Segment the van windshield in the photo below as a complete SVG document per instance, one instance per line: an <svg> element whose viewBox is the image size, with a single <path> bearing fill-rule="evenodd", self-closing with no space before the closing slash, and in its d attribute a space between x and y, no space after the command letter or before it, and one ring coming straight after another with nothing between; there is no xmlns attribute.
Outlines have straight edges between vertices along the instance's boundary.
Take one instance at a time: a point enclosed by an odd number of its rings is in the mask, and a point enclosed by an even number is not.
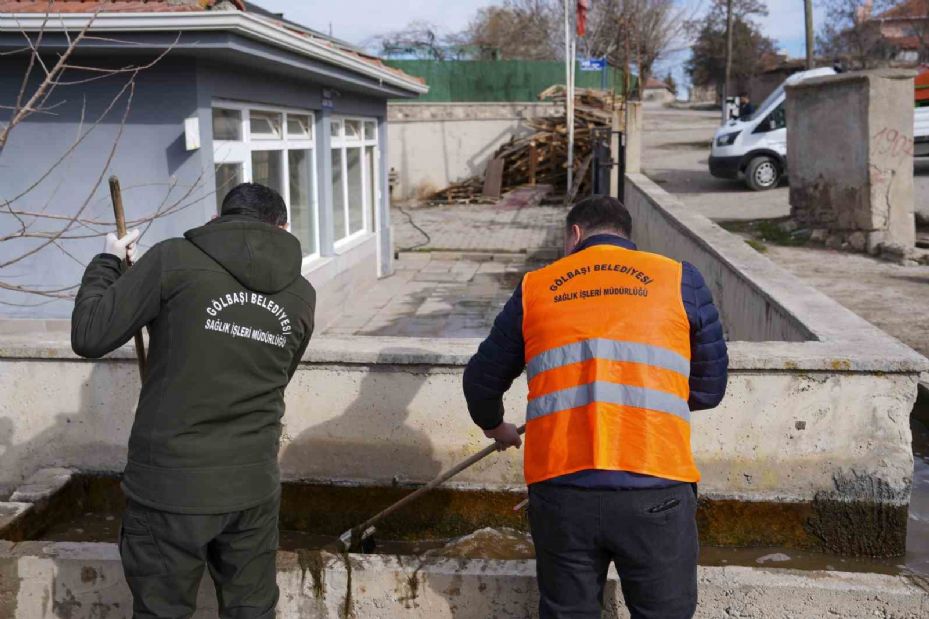
<svg viewBox="0 0 929 619"><path fill-rule="evenodd" d="M762 117L770 111L769 108L774 104L776 100L783 96L784 92L784 85L782 84L766 97L764 101L757 107L750 120L755 120Z"/></svg>

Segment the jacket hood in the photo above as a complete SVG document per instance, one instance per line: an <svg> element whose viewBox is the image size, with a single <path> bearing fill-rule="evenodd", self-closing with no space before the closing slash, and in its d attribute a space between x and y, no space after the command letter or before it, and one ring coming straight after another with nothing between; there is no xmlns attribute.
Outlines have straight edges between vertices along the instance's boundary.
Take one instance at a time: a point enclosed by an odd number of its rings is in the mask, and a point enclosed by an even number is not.
<svg viewBox="0 0 929 619"><path fill-rule="evenodd" d="M186 231L185 237L229 272L233 277L250 290L267 294L277 293L291 284L301 274L302 252L299 240L287 231L245 216L223 216L203 226Z"/></svg>

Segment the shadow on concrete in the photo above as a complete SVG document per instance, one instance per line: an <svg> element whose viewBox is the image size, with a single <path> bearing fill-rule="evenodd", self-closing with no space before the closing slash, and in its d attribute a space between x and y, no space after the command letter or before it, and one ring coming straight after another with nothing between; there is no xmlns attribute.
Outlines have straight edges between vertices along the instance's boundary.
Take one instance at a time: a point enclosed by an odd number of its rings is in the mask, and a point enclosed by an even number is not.
<svg viewBox="0 0 929 619"><path fill-rule="evenodd" d="M15 442L15 434L25 432L36 420L28 419L29 411L23 410L17 412L23 417L16 420L6 417L0 418L0 470L6 472L13 471L11 492L26 478L44 467L73 467L112 472L121 471L128 447L124 439L106 441L98 438L97 429L112 427L112 411L122 406L130 406L134 411L137 401L137 393L113 394L113 374L104 367L112 364L94 363L89 376L82 386L77 404L62 403L63 412L56 415L53 423L23 442ZM66 411L73 406L73 412Z"/></svg>
<svg viewBox="0 0 929 619"><path fill-rule="evenodd" d="M287 478L318 478L313 472L339 470L346 471L342 480L406 480L412 470L416 472L417 481L427 481L440 472L442 464L432 456L434 452L430 435L408 424L409 406L427 379L426 370L413 368L408 372L377 368L379 361L356 373L361 374L357 397L341 415L303 431L286 445L280 457L282 470ZM392 355L414 352L412 348L385 349L382 359Z"/></svg>
<svg viewBox="0 0 929 619"><path fill-rule="evenodd" d="M421 281L434 280L435 285L410 294L403 300L411 305L408 313L400 313L374 328L358 330L358 334L384 336L452 338L483 338L487 336L497 315L520 282L525 272L543 266L541 262L520 263L519 270L505 270L498 272L475 272L467 282L448 282L445 273L432 273L420 272L416 277ZM431 305L441 308L431 311L420 311Z"/></svg>
<svg viewBox="0 0 929 619"><path fill-rule="evenodd" d="M741 179L720 179L712 176L708 171L660 168L649 168L644 171L652 180L666 191L673 194L699 194L712 193L745 194L746 199L750 199L758 193L749 189ZM787 181L783 178L778 188L787 187Z"/></svg>

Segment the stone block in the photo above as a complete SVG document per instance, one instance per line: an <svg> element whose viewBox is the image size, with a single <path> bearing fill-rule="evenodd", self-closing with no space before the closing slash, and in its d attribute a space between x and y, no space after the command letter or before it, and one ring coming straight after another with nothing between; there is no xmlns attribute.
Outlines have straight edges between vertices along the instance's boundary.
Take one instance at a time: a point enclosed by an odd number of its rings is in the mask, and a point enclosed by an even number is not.
<svg viewBox="0 0 929 619"><path fill-rule="evenodd" d="M851 247L859 251L873 248L874 244L860 234L849 238L850 233L881 233L882 241L913 247L915 240L913 193L913 71L882 69L811 79L788 87L786 103L791 212L794 218L805 225L843 233Z"/></svg>

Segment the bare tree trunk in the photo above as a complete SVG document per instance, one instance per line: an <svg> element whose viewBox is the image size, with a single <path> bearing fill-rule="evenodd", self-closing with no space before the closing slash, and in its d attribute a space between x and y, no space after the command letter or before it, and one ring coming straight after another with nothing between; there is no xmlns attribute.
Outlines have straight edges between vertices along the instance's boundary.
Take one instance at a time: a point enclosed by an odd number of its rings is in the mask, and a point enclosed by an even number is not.
<svg viewBox="0 0 929 619"><path fill-rule="evenodd" d="M725 72L724 81L722 109L722 120L724 124L728 119L727 100L730 94L733 38L733 0L727 0L727 17L726 40Z"/></svg>

